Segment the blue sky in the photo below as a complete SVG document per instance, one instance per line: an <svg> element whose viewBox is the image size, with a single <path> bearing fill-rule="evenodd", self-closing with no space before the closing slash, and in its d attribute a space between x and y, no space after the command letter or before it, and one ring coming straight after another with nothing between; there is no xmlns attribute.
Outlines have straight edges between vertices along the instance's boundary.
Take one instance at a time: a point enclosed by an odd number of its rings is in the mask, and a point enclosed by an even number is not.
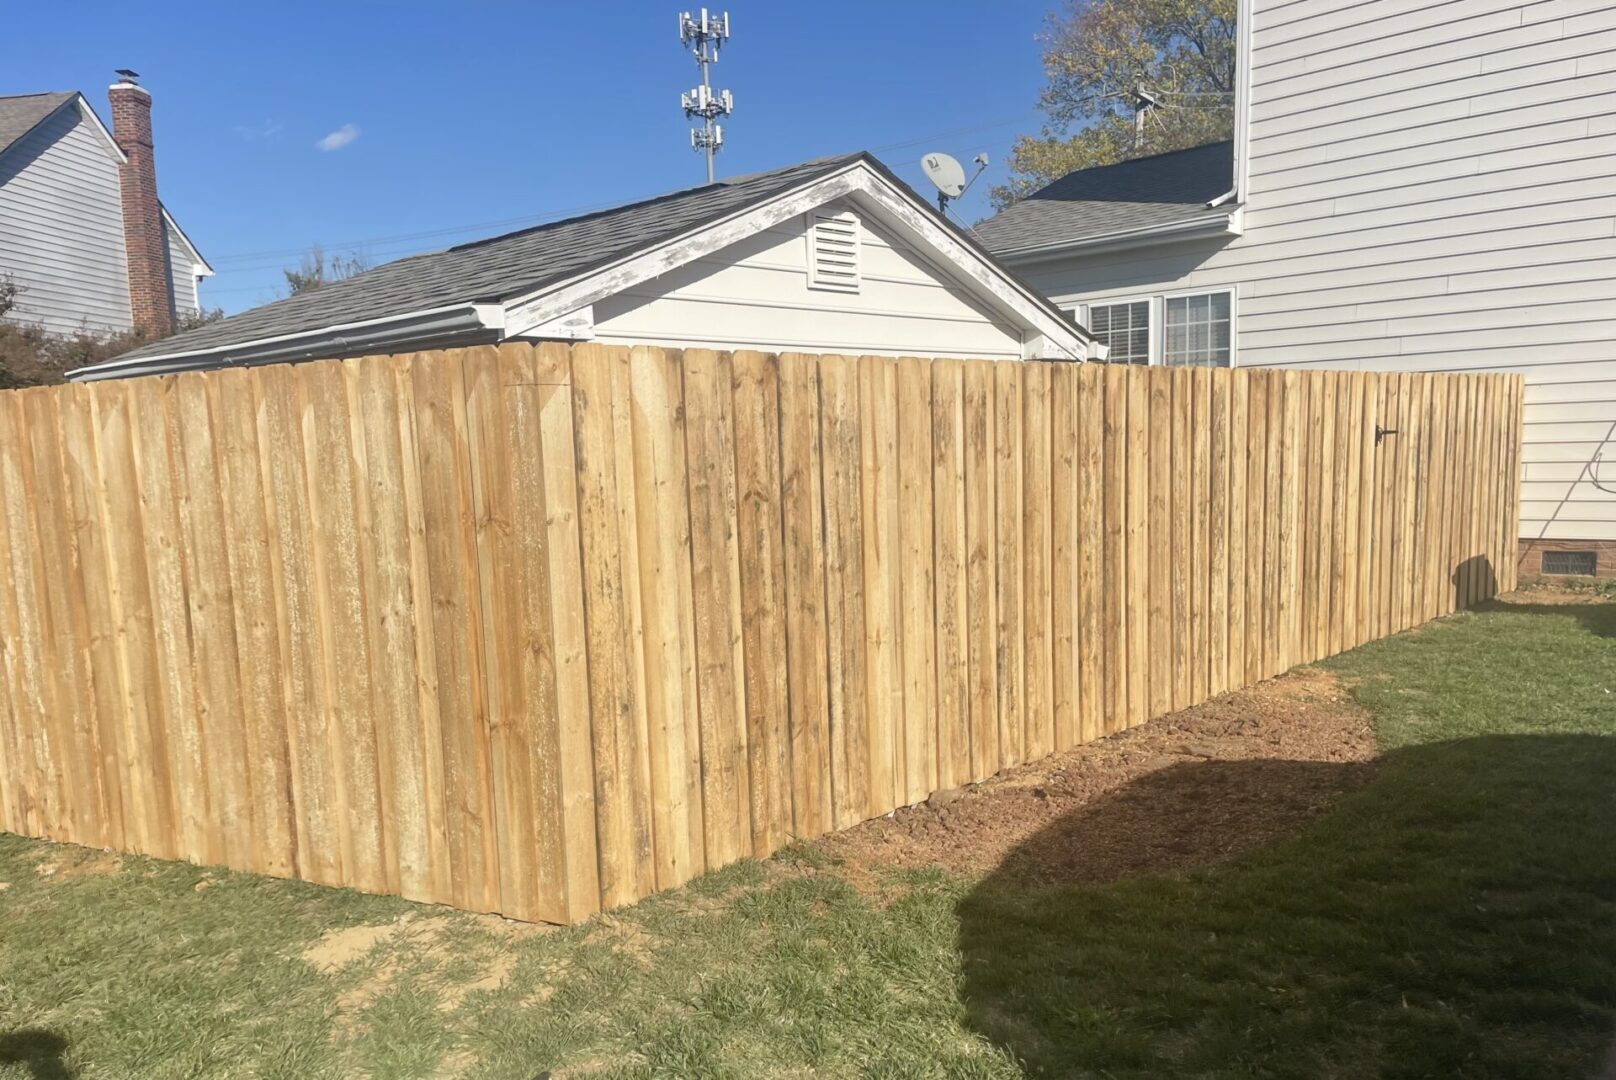
<svg viewBox="0 0 1616 1080"><path fill-rule="evenodd" d="M133 67L153 94L160 195L219 273L204 285L204 303L233 312L275 298L284 267L315 242L336 254L358 249L374 263L704 182L702 159L691 151L677 96L696 81L696 66L676 41L677 0L604 4L500 3L145 3L83 3L68 27L61 6L17 4L0 39L0 94L79 89L107 116L105 91L114 68ZM1037 129L1036 97L1042 81L1036 35L1052 0L994 3L769 3L741 0L729 7L734 35L715 70L714 84L736 94L719 175L756 171L830 153L869 148L923 191L918 159L927 149L949 151L964 161L986 150L994 165L959 207L966 221L986 214L986 188L1004 176L1004 155L1016 133Z"/></svg>

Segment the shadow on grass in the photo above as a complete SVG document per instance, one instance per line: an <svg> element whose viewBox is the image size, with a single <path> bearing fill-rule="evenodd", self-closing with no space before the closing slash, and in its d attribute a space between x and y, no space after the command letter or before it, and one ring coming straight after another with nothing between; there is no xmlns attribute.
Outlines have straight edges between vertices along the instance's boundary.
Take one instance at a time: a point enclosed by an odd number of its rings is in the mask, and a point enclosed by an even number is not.
<svg viewBox="0 0 1616 1080"><path fill-rule="evenodd" d="M31 1080L72 1080L78 1074L63 1060L69 1043L63 1036L52 1030L41 1028L23 1028L0 1034L0 1066L21 1065L25 1067Z"/></svg>
<svg viewBox="0 0 1616 1080"><path fill-rule="evenodd" d="M1208 762L1167 769L1040 831L959 904L959 942L964 960L963 998L972 1027L1022 1060L1032 1074L1056 1076L1587 1077L1601 1060L1616 1012L1616 738L1498 734L1392 751L1381 758L1368 781L1315 817L1297 815L1297 800L1354 786L1364 766L1295 762ZM1135 811L1169 786L1196 784L1230 836L1267 836L1262 845L1203 869L1096 880L1082 853L1085 845L1114 846L1128 835L1110 816L1132 819L1142 865L1171 865L1174 844L1203 845L1207 826L1190 813L1149 825ZM1228 797L1261 785L1285 795Z"/></svg>
<svg viewBox="0 0 1616 1080"><path fill-rule="evenodd" d="M1456 608L1464 608L1466 597L1491 596L1497 593L1498 580L1490 559L1483 555L1475 555L1461 562L1449 579L1454 591L1454 603Z"/></svg>
<svg viewBox="0 0 1616 1080"><path fill-rule="evenodd" d="M1616 602L1596 602L1551 604L1524 602L1516 600L1492 599L1476 604L1472 610L1479 612L1498 612L1529 615L1543 615L1575 618L1586 631L1601 637L1616 638Z"/></svg>

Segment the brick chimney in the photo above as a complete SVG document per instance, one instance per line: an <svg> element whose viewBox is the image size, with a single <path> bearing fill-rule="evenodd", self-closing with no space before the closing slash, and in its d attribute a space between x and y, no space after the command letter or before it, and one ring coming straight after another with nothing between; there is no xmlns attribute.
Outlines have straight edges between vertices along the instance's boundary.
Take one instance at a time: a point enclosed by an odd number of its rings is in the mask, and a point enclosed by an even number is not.
<svg viewBox="0 0 1616 1080"><path fill-rule="evenodd" d="M135 82L136 72L119 70L120 80L108 89L114 139L127 158L119 173L130 298L134 327L154 339L171 334L175 320L171 300L171 286L160 203L158 199L153 150L150 94Z"/></svg>

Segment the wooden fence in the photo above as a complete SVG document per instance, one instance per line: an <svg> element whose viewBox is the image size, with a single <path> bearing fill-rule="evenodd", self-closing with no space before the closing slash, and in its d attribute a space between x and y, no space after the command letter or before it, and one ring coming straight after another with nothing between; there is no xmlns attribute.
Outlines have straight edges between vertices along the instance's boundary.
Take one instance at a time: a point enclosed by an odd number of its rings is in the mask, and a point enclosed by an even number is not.
<svg viewBox="0 0 1616 1080"><path fill-rule="evenodd" d="M1517 377L1227 371L513 345L21 391L0 395L0 562L12 584L0 601L0 828L557 922L576 920L737 859L850 824L1450 612L1512 585L1522 386Z"/></svg>

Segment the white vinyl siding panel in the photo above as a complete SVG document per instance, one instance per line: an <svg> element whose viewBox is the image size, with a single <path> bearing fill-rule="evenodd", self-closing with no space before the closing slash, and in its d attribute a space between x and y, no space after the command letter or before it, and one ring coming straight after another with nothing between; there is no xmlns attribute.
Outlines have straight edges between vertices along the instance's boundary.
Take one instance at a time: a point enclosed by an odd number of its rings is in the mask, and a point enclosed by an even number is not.
<svg viewBox="0 0 1616 1080"><path fill-rule="evenodd" d="M1226 242L1167 245L1018 266L1019 271L1063 306L1222 288L1234 290L1238 365L1523 373L1528 380L1523 449L1522 536L1558 539L1616 539L1616 497L1593 484L1616 488L1616 0L1254 0L1249 175L1243 235Z"/></svg>
<svg viewBox="0 0 1616 1080"><path fill-rule="evenodd" d="M0 275L10 275L21 290L14 317L39 323L52 333L123 331L132 326L117 165L99 134L70 106L59 111L10 147L0 161Z"/></svg>
<svg viewBox="0 0 1616 1080"><path fill-rule="evenodd" d="M183 320L196 314L199 310L197 267L193 260L189 247L176 233L166 220L164 226L164 237L171 282L170 293L176 320Z"/></svg>
<svg viewBox="0 0 1616 1080"><path fill-rule="evenodd" d="M987 312L914 250L856 217L858 291L811 287L810 244L805 240L812 216L804 215L595 304L596 340L616 344L659 344L677 347L1017 359L1021 354L1020 332ZM823 212L840 213L834 203Z"/></svg>

